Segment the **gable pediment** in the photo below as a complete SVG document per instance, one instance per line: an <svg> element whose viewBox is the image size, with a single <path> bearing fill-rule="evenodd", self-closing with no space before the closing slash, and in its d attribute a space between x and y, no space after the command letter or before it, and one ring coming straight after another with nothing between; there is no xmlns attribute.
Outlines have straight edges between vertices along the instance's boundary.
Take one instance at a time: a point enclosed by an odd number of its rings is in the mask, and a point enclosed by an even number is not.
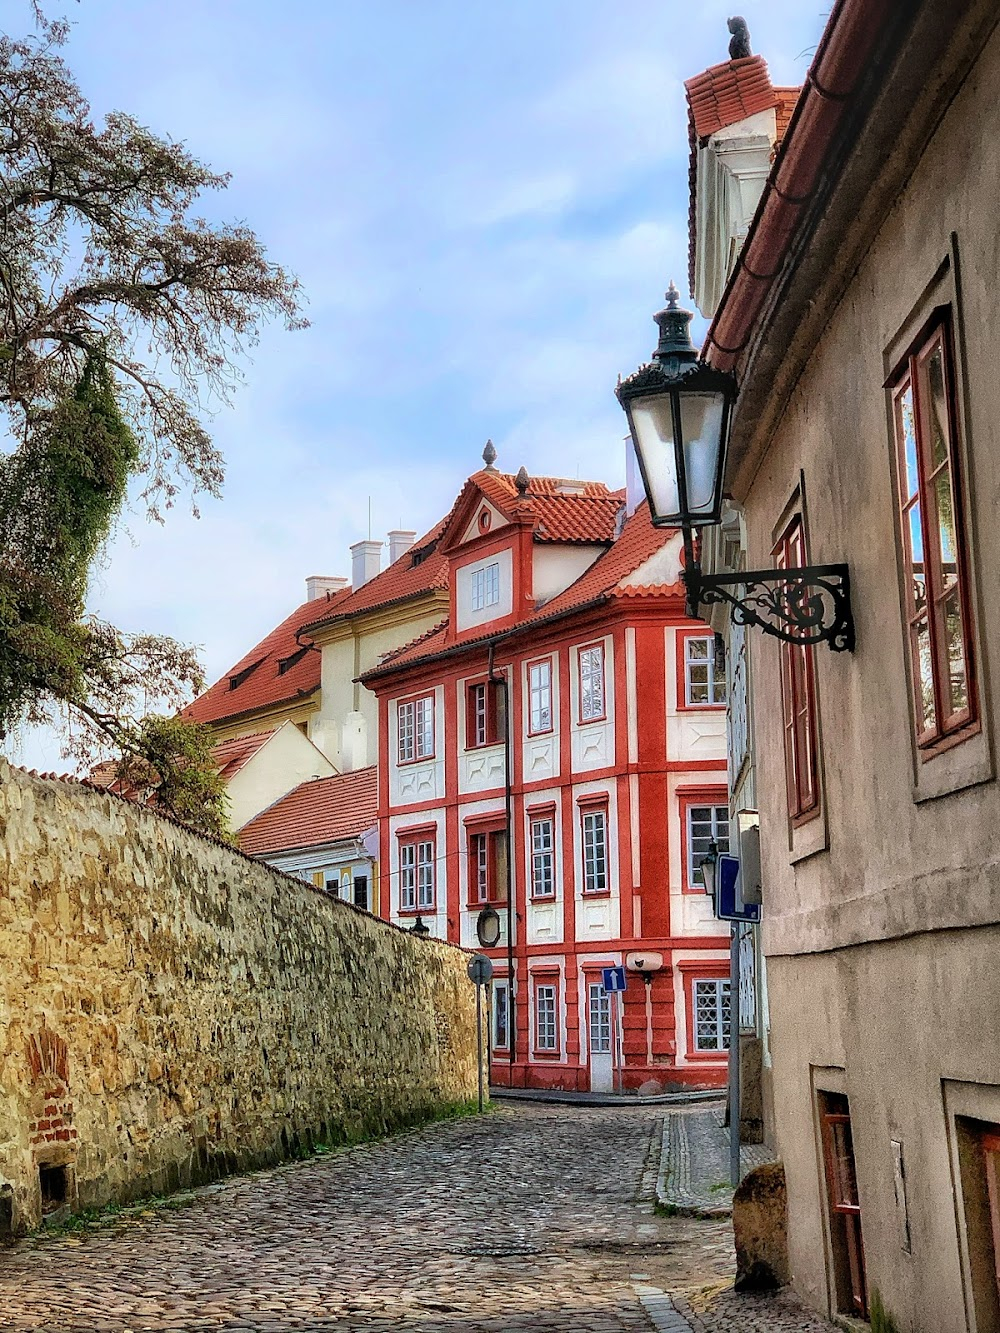
<svg viewBox="0 0 1000 1333"><path fill-rule="evenodd" d="M505 526L509 526L509 521L500 511L480 494L477 496L479 502L472 508L472 516L466 523L455 545L463 545L488 533L492 533Z"/></svg>

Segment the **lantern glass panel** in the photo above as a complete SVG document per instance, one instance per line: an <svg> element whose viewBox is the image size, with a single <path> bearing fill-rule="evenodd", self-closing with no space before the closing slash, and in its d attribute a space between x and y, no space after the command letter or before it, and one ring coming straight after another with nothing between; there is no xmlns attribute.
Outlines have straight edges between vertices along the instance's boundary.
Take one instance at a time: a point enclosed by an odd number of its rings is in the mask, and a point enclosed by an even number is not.
<svg viewBox="0 0 1000 1333"><path fill-rule="evenodd" d="M680 510L677 469L674 446L671 393L659 393L634 399L630 405L634 440L654 518L662 519L677 516Z"/></svg>
<svg viewBox="0 0 1000 1333"><path fill-rule="evenodd" d="M678 395L680 402L681 427L684 446L687 498L687 512L694 518L711 515L714 508L724 424L725 396L722 392L699 392L681 391Z"/></svg>

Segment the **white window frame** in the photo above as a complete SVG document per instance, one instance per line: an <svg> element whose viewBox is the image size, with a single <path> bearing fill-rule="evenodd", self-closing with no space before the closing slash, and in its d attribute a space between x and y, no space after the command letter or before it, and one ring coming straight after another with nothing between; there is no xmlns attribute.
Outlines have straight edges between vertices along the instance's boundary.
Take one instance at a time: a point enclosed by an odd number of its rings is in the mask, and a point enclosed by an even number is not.
<svg viewBox="0 0 1000 1333"><path fill-rule="evenodd" d="M711 835L708 841L715 840L719 853L728 853L730 848L730 812L728 803L707 801L693 801L686 806L685 818L686 822L686 834L688 886L693 889L704 888L700 867L700 861L708 852L708 846L703 834L698 835L701 843L696 852L693 826L695 822L693 817L696 810L709 810ZM725 824L725 832L721 832L721 824ZM698 821L701 825L706 821Z"/></svg>
<svg viewBox="0 0 1000 1333"><path fill-rule="evenodd" d="M583 856L583 895L597 895L606 893L609 889L608 811L604 805L581 811L581 829Z"/></svg>
<svg viewBox="0 0 1000 1333"><path fill-rule="evenodd" d="M579 716L581 722L604 719L606 715L605 662L604 644L594 644L579 650L579 687L580 691Z"/></svg>
<svg viewBox="0 0 1000 1333"><path fill-rule="evenodd" d="M725 1009L728 1004L731 1012L730 978L697 978L692 979L692 1029L695 1052L722 1055L729 1051L730 1023L725 1017ZM711 1014L714 1009L714 1016L701 1019L701 1014ZM712 1001L712 1006L700 1004L701 1000ZM713 1029L711 1033L701 1031L702 1026Z"/></svg>
<svg viewBox="0 0 1000 1333"><path fill-rule="evenodd" d="M612 1050L611 996L606 992L600 982L588 982L589 1035L589 1048L591 1054L610 1054Z"/></svg>
<svg viewBox="0 0 1000 1333"><path fill-rule="evenodd" d="M402 764L433 757L435 752L434 723L434 695L427 695L400 702L397 705L397 729L398 763Z"/></svg>
<svg viewBox="0 0 1000 1333"><path fill-rule="evenodd" d="M486 682L477 682L468 687L467 698L468 705L472 711L472 748L480 748L486 745L488 741L488 714L489 690Z"/></svg>
<svg viewBox="0 0 1000 1333"><path fill-rule="evenodd" d="M510 1036L510 987L508 979L494 981L492 1012L492 1029L491 1036L493 1049L509 1050Z"/></svg>
<svg viewBox="0 0 1000 1333"><path fill-rule="evenodd" d="M535 1034L535 1050L542 1052L559 1052L558 1016L558 986L553 982L537 982L534 986Z"/></svg>
<svg viewBox="0 0 1000 1333"><path fill-rule="evenodd" d="M552 658L546 658L528 665L529 699L529 734L543 734L553 731L552 694Z"/></svg>
<svg viewBox="0 0 1000 1333"><path fill-rule="evenodd" d="M684 655L685 708L714 708L723 706L727 703L726 681L724 672L718 673L716 669L715 644L715 634L703 635L685 635ZM708 696L706 700L696 701L692 699L693 682L692 677L693 669L705 668L706 672L705 686ZM696 657L692 655L692 647L696 644L707 644L707 653L705 657Z"/></svg>
<svg viewBox="0 0 1000 1333"><path fill-rule="evenodd" d="M500 600L500 587L499 562L494 562L473 571L471 579L471 609L476 613L491 606L498 605Z"/></svg>
<svg viewBox="0 0 1000 1333"><path fill-rule="evenodd" d="M470 890L474 890L475 896L470 896L470 900L474 905L485 904L489 901L490 838L488 833L472 833L470 837L469 871L470 881Z"/></svg>
<svg viewBox="0 0 1000 1333"><path fill-rule="evenodd" d="M398 845L400 908L404 911L422 910L435 907L435 846L434 839L401 840Z"/></svg>
<svg viewBox="0 0 1000 1333"><path fill-rule="evenodd" d="M554 817L550 814L529 817L529 842L531 858L531 899L552 899L555 895L555 824Z"/></svg>

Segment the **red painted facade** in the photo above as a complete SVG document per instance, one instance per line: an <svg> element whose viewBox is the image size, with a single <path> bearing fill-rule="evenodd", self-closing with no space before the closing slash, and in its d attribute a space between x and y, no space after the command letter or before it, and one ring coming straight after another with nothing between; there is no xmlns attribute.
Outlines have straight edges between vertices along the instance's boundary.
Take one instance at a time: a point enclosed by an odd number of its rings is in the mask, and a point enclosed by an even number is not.
<svg viewBox="0 0 1000 1333"><path fill-rule="evenodd" d="M506 922L508 799L512 940L487 951L494 961L492 1078L495 1083L572 1089L706 1086L725 1080L725 1050L696 1051L689 972L722 979L728 976L728 937L711 917L706 898L685 891L682 789L726 793L724 707L685 709L683 671L678 682L678 631L710 631L686 618L671 533L653 533L644 506L625 523L616 539L596 542L589 567L541 605L533 600L542 548L530 493L510 497L484 531L475 511L486 493L467 487L441 538L451 564L452 608L448 622L364 677L379 699L379 792L382 914L406 926L420 916L437 936L476 949L476 916L488 902ZM500 577L487 567L495 559L511 587L499 587L496 619L453 630L465 614L458 570L486 568L485 587ZM419 760L401 764L401 702L421 697L433 699L433 751ZM623 998L619 1055L617 1019L596 987L604 967L628 963L630 954L661 957L647 982L634 970ZM467 710L483 707L483 696L469 687L489 682L506 681L510 747L504 747L503 685L487 692L488 725L477 724ZM547 697L544 666L537 672L533 714L530 667L552 663ZM502 992L513 976L513 997L504 1033Z"/></svg>

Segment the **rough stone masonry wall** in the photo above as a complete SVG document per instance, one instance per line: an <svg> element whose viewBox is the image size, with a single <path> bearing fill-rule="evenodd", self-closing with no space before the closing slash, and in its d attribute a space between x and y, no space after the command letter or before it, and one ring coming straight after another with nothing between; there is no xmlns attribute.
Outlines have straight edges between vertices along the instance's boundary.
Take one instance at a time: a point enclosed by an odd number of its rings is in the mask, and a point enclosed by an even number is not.
<svg viewBox="0 0 1000 1333"><path fill-rule="evenodd" d="M53 1208L63 1188L70 1208L132 1198L276 1160L318 1141L334 1142L414 1122L476 1094L475 1001L462 952L404 932L127 802L74 783L35 779L0 760L0 1230L21 1231L41 1218L43 1185Z"/></svg>

